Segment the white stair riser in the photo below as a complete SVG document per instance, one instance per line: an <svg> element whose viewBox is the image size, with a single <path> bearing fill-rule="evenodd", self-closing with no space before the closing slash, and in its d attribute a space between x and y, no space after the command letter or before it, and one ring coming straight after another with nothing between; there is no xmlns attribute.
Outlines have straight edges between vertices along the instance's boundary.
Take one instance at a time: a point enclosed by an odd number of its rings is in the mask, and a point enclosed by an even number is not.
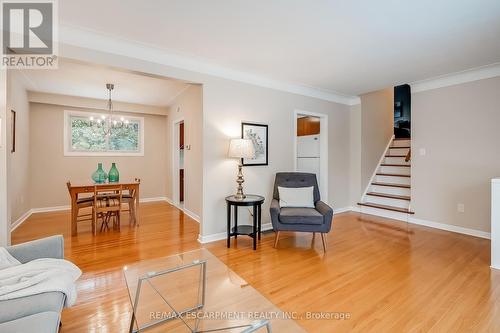
<svg viewBox="0 0 500 333"><path fill-rule="evenodd" d="M402 174L406 175L410 175L411 168L409 167L404 167L386 166L382 166L379 168L379 172L383 173Z"/></svg>
<svg viewBox="0 0 500 333"><path fill-rule="evenodd" d="M410 177L403 177L387 176L383 176L377 175L375 181L376 182L384 183L399 184L409 185L411 184L411 180Z"/></svg>
<svg viewBox="0 0 500 333"><path fill-rule="evenodd" d="M367 202L384 205L395 207L404 208L409 208L409 206L410 202L405 200L388 198L375 196L367 195L365 197L365 202Z"/></svg>
<svg viewBox="0 0 500 333"><path fill-rule="evenodd" d="M370 192L374 192L388 194L400 195L409 196L411 195L411 190L407 188L391 187L387 186L383 186L371 185L369 191Z"/></svg>
<svg viewBox="0 0 500 333"><path fill-rule="evenodd" d="M408 153L409 149L407 148L395 148L391 147L388 152L389 154L387 155L406 155Z"/></svg>
<svg viewBox="0 0 500 333"><path fill-rule="evenodd" d="M392 146L397 146L402 147L400 146L406 147L410 147L411 145L411 140L394 140L392 144Z"/></svg>
<svg viewBox="0 0 500 333"><path fill-rule="evenodd" d="M364 214L369 214L383 217L407 222L409 219L409 214L391 211L383 209L380 209L371 207L361 206L357 206L359 207L359 211Z"/></svg>
<svg viewBox="0 0 500 333"><path fill-rule="evenodd" d="M384 164L403 164L410 165L411 163L410 161L406 162L404 157L385 157L384 160Z"/></svg>

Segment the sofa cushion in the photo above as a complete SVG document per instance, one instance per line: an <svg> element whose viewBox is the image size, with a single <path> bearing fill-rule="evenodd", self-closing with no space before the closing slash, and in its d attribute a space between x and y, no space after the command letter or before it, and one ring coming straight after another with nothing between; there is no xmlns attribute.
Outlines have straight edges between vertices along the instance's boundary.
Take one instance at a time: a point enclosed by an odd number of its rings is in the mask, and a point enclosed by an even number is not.
<svg viewBox="0 0 500 333"><path fill-rule="evenodd" d="M37 313L50 311L59 313L61 312L64 304L64 294L60 292L49 292L13 299L10 300L0 301L0 323L10 321L35 314ZM1 328L0 332L3 332Z"/></svg>
<svg viewBox="0 0 500 333"><path fill-rule="evenodd" d="M280 222L284 224L308 224L319 225L323 224L323 217L316 209L312 208L282 208L280 211L279 218Z"/></svg>
<svg viewBox="0 0 500 333"><path fill-rule="evenodd" d="M55 333L59 331L60 314L57 312L48 311L29 315L29 316L10 321L5 322L0 324L0 332L19 333L35 332L40 333Z"/></svg>

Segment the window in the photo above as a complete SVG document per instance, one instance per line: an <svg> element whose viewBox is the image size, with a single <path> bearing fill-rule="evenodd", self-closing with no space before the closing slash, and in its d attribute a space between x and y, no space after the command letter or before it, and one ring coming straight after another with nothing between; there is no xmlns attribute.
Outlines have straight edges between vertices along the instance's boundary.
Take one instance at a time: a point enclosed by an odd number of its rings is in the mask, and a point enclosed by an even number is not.
<svg viewBox="0 0 500 333"><path fill-rule="evenodd" d="M112 128L109 135L106 134L102 127L96 124L91 118L100 119L104 114L94 114L87 112L69 111L65 111L65 116L64 143L66 156L143 156L144 136L144 118L138 117L123 116L127 120L128 124L116 128ZM122 116L116 115L119 119Z"/></svg>

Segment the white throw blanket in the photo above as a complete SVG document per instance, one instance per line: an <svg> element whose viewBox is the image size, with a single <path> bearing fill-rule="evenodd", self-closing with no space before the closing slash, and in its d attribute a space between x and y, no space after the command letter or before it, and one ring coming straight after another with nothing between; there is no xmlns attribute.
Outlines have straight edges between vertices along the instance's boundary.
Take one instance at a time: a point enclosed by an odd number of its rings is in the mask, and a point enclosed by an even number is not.
<svg viewBox="0 0 500 333"><path fill-rule="evenodd" d="M81 276L81 270L75 265L67 260L50 258L36 259L24 264L22 264L10 255L5 248L0 247L0 267L4 267L0 272L0 300L6 300L29 296L47 292L63 292L66 296L65 306L70 307L75 303L77 295L75 281Z"/></svg>

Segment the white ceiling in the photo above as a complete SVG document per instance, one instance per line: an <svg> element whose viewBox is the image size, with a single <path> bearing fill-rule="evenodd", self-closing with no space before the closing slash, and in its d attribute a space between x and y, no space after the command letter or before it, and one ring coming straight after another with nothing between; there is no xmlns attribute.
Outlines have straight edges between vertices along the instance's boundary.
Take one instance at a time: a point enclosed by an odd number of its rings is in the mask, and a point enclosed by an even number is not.
<svg viewBox="0 0 500 333"><path fill-rule="evenodd" d="M27 88L34 91L91 98L108 99L108 92L106 88L106 83L111 83L115 85L112 95L112 99L117 101L163 107L168 106L176 96L186 88L187 84L181 81L151 77L134 73L121 71L105 67L59 60L58 70L22 70L31 85Z"/></svg>
<svg viewBox="0 0 500 333"><path fill-rule="evenodd" d="M209 0L151 0L147 1L133 0L65 0L59 2L60 21L62 25L87 29L157 47L171 52L225 67L281 81L350 95L354 95L398 84L412 82L489 64L500 62L500 0L379 0L375 1L347 0Z"/></svg>

